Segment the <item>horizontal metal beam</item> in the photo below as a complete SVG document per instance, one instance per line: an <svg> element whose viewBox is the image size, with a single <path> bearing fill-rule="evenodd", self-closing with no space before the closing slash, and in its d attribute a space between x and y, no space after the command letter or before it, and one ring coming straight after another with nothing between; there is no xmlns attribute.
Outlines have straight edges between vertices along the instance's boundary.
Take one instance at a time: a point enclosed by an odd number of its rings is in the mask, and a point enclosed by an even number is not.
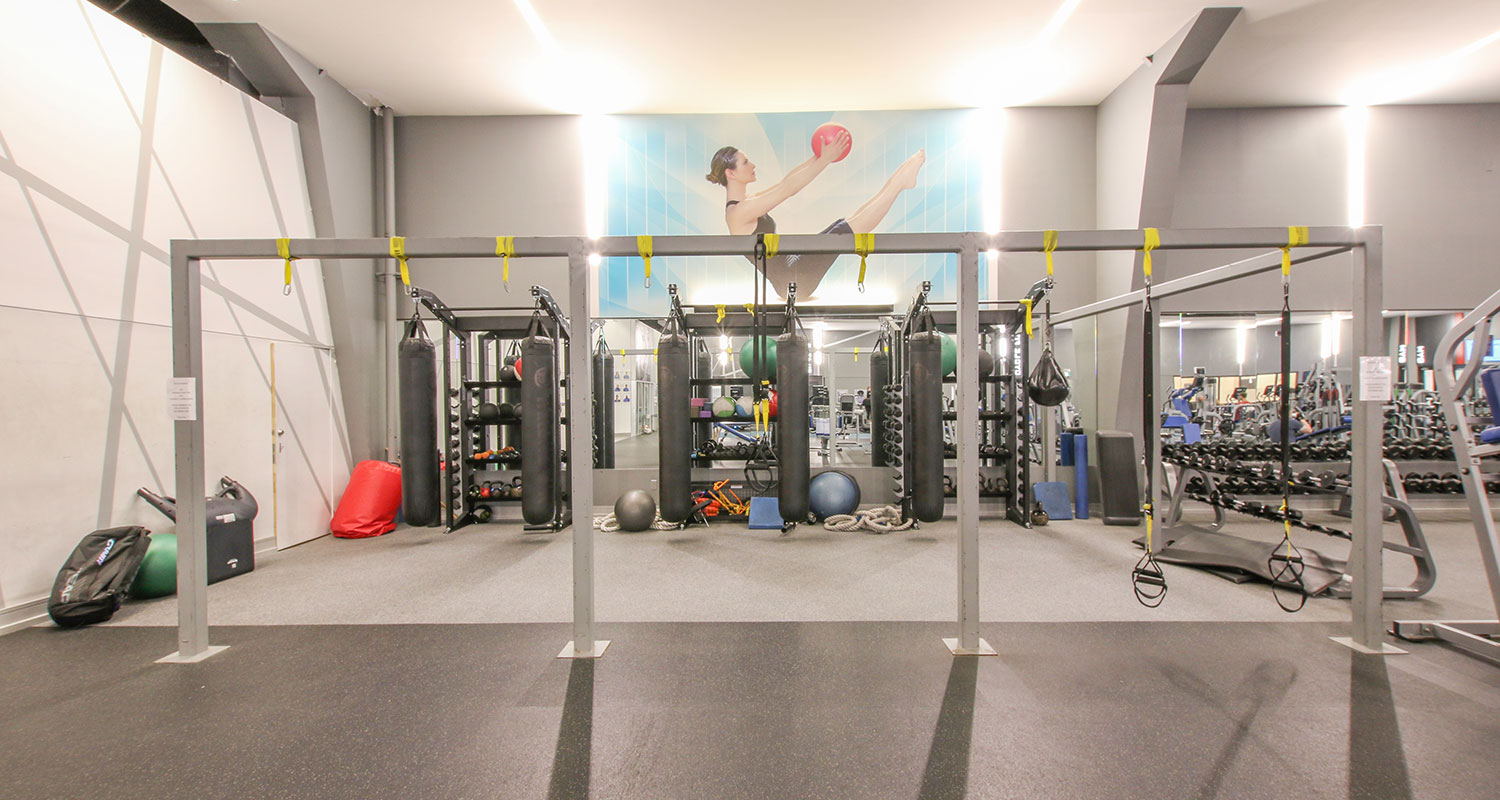
<svg viewBox="0 0 1500 800"><path fill-rule="evenodd" d="M1161 299L1240 279L1260 273L1279 269L1281 253L1277 250L1153 285L1150 293L1153 299ZM1145 300L1145 289L1140 289L1054 314L1051 323L1057 325L1140 304ZM1293 257L1291 262L1296 265L1348 252L1352 249L1352 245L1327 248Z"/></svg>
<svg viewBox="0 0 1500 800"><path fill-rule="evenodd" d="M873 252L889 254L958 253L969 240L979 249L1012 252L1043 252L1045 231L1015 231L994 234L972 233L875 234ZM1288 242L1286 228L1223 228L1219 229L1161 229L1159 250L1280 248ZM596 238L572 237L515 237L514 257L565 257L575 253L593 253L605 257L631 257L640 255L635 237L621 236ZM652 247L654 257L729 255L743 256L753 252L756 236L654 236ZM299 258L390 258L390 240L382 238L355 239L292 239L288 251ZM228 239L220 240L173 240L190 259L278 259L276 239ZM496 256L495 237L461 237L457 238L407 238L403 247L408 258L467 258ZM1059 231L1055 249L1060 252L1142 250L1144 234L1139 230L1111 230L1107 231ZM778 252L789 254L854 253L854 236L841 234L781 235ZM1354 247L1362 244L1370 228L1310 227L1306 247Z"/></svg>

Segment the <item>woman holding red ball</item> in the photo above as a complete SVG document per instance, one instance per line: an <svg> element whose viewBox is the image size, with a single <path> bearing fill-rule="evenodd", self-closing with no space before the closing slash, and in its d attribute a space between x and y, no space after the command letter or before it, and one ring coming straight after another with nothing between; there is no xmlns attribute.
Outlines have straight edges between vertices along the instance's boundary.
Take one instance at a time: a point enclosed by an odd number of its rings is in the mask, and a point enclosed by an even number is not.
<svg viewBox="0 0 1500 800"><path fill-rule="evenodd" d="M767 189L750 196L747 191L748 185L756 180L756 167L743 152L732 146L723 147L712 156L707 181L726 187L725 220L731 235L776 233L776 225L770 211L803 189L830 164L842 160L852 148L852 139L847 129L837 125L826 125L819 128L813 139L814 155L791 170L783 179ZM869 233L884 218L901 191L915 186L917 175L925 161L925 150L918 150L891 175L879 191L851 214L833 223L819 233ZM777 293L784 297L788 283L797 283L800 297L811 297L838 254L779 255L766 259L765 274Z"/></svg>

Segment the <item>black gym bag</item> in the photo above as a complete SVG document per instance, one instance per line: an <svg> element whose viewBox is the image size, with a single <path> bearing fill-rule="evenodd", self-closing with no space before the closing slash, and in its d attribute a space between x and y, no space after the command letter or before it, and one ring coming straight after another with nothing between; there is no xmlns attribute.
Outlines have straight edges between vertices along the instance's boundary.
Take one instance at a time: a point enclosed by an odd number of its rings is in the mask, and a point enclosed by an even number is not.
<svg viewBox="0 0 1500 800"><path fill-rule="evenodd" d="M48 604L48 615L61 627L74 627L106 621L119 609L149 546L149 530L139 526L126 526L95 531L82 539L57 575Z"/></svg>

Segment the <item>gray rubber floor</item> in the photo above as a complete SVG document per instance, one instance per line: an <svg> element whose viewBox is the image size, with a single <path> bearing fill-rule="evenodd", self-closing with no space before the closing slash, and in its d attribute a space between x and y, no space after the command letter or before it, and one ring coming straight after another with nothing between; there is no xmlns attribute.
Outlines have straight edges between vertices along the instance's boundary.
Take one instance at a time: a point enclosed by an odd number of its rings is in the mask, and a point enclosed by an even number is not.
<svg viewBox="0 0 1500 800"><path fill-rule="evenodd" d="M986 635L1004 644L999 658L952 658L938 641L947 626L925 623L620 623L610 627L616 642L599 662L557 660L568 626L555 624L254 626L215 629L231 649L200 665L152 665L176 644L168 628L29 629L5 638L0 654L0 797L9 798L565 798L1288 798L1489 798L1500 780L1500 672L1441 649L1385 659L1355 654L1328 641L1337 624L1283 623L990 623Z"/></svg>
<svg viewBox="0 0 1500 800"><path fill-rule="evenodd" d="M956 618L956 523L947 521L896 534L840 533L805 525L786 537L725 523L673 532L596 533L597 616L607 622L785 621L947 621ZM440 528L402 529L382 537L362 540L320 539L283 552L261 554L254 572L209 587L209 619L215 625L560 622L571 620L571 533L528 534L512 523L472 526L446 536ZM1144 529L1104 526L1098 521L1062 521L1028 530L1002 520L981 523L981 612L983 621L1348 621L1349 601L1315 597L1293 618L1279 609L1265 584L1236 585L1206 572L1167 565L1170 590L1163 607L1150 611L1135 603L1128 577L1140 551L1131 543ZM1426 599L1385 604L1390 618L1481 618L1494 616L1471 525L1460 511L1425 513L1426 531L1437 560L1438 583ZM176 625L176 598L128 603L111 625ZM1340 558L1347 553L1347 541L1298 531L1297 544ZM1387 583L1408 583L1415 572L1408 557L1387 553ZM1247 536L1279 540L1279 526L1252 521L1232 524L1228 530Z"/></svg>

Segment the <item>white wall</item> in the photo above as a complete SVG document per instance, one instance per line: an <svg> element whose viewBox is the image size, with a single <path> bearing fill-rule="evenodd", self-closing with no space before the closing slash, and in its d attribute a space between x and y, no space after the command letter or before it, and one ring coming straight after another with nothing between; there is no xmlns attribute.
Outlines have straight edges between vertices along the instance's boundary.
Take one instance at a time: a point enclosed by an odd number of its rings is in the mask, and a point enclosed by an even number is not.
<svg viewBox="0 0 1500 800"><path fill-rule="evenodd" d="M44 598L58 569L79 538L94 528L137 523L160 532L173 526L133 495L137 486L174 493L173 440L163 401L171 367L168 247L173 238L308 236L311 226L295 126L89 4L28 4L23 12L10 5L2 15L10 44L0 50L0 74L26 78L0 81L0 106L8 109L0 137L0 235L8 245L0 277L8 292L0 308L0 335L10 344L0 356L0 371L11 399L0 426L8 457L0 471L0 612ZM325 300L316 262L297 262L294 292L284 297L279 263L225 262L203 266L204 393L208 481L227 474L243 482L262 504L256 535L265 538L278 528L282 545L322 534L350 470ZM274 344L280 401L276 411L283 438L279 519L272 507L270 353Z"/></svg>

